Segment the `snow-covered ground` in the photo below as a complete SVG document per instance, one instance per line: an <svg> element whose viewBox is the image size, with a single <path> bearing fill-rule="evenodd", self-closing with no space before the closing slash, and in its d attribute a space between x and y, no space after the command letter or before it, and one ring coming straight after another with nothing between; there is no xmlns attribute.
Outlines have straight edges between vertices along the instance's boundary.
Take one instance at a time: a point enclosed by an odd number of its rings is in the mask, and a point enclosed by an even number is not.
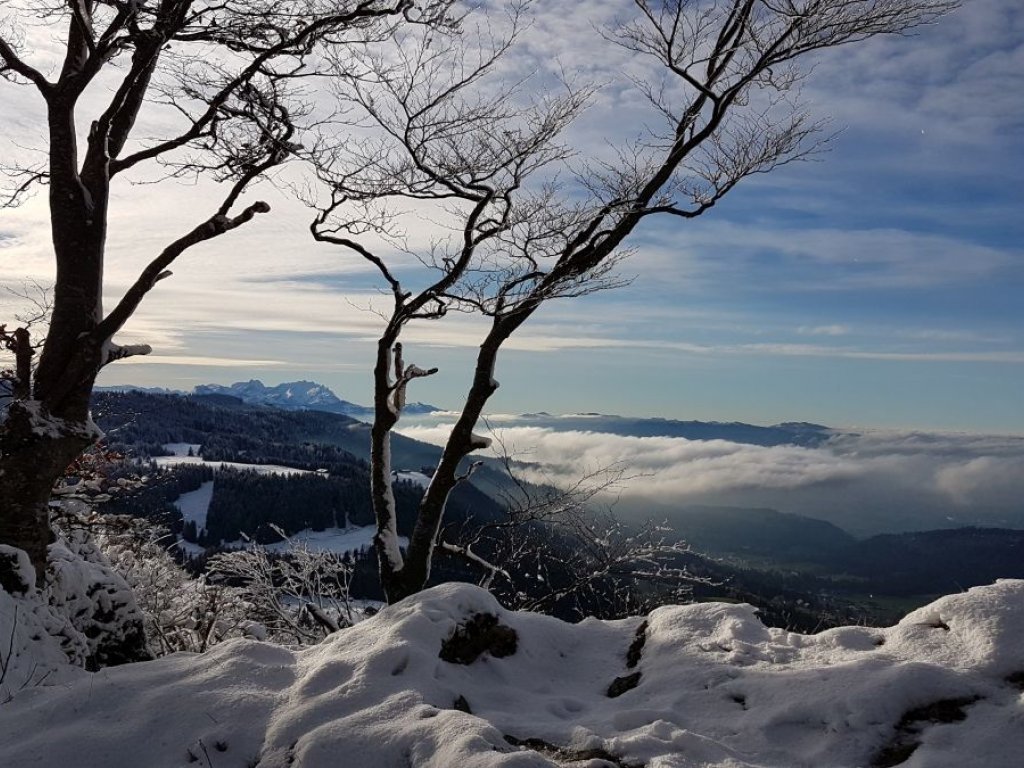
<svg viewBox="0 0 1024 768"><path fill-rule="evenodd" d="M418 485L423 488L427 488L431 481L430 477L421 472L415 471L397 471L393 473L395 480L404 480Z"/></svg>
<svg viewBox="0 0 1024 768"><path fill-rule="evenodd" d="M282 552L287 551L292 543L305 543L311 550L332 552L340 554L362 551L372 546L372 539L376 531L375 526L332 528L318 532L307 530L294 534L289 542L266 545L267 551ZM206 517L212 498L215 481L208 481L195 491L184 493L173 503L182 513L185 522L195 521L199 531L206 527ZM160 466L171 466L181 464L200 464L207 463L198 455L201 445L185 443L169 443L162 446L173 455L153 459ZM243 470L253 470L262 474L309 474L309 471L275 465L248 464L232 462L209 462L214 469L227 468ZM422 473L413 471L400 471L395 473L395 478L412 482L426 488L431 479ZM177 545L192 556L202 554L206 549L179 538ZM228 548L240 548L251 546L250 542L237 541L222 545ZM405 537L399 537L399 544L404 547L408 542Z"/></svg>
<svg viewBox="0 0 1024 768"><path fill-rule="evenodd" d="M200 488L194 491L183 493L173 504L181 511L184 522L195 521L197 532L202 532L206 527L207 514L212 499L215 481L208 481L201 484ZM198 544L186 541L179 535L176 542L177 547L190 557L197 557L205 553L206 548Z"/></svg>
<svg viewBox="0 0 1024 768"><path fill-rule="evenodd" d="M270 544L262 545L240 539L232 542L220 543L223 549L243 549L254 546L261 547L270 552L285 553L297 545L304 545L311 551L331 552L339 555L364 551L372 547L376 526L356 526L347 528L329 528L322 531L304 530L291 535L288 540ZM199 545L189 543L179 537L177 545L187 553L194 556L205 552L205 548ZM408 543L408 537L398 537L399 545L404 548Z"/></svg>
<svg viewBox="0 0 1024 768"><path fill-rule="evenodd" d="M181 494L174 504L181 512L184 522L195 522L198 531L205 529L208 510L212 499L214 487L214 481L203 482L197 490Z"/></svg>
<svg viewBox="0 0 1024 768"><path fill-rule="evenodd" d="M171 452L170 456L154 457L153 461L159 466L172 466L184 464L206 464L215 470L225 468L241 470L251 470L261 474L281 474L285 475L300 474L310 474L309 470L300 469L270 464L253 464L233 462L207 462L198 454L201 447L199 444L179 443L169 443L162 445L164 449ZM190 450L193 455L189 455Z"/></svg>
<svg viewBox="0 0 1024 768"><path fill-rule="evenodd" d="M309 550L331 552L339 554L362 551L371 547L377 526L356 526L347 528L330 528L318 532L307 529L291 535L289 540L263 546L267 551L278 552L287 552L293 545L304 544ZM407 537L399 537L400 546L405 547L408 543Z"/></svg>
<svg viewBox="0 0 1024 768"><path fill-rule="evenodd" d="M215 471L223 468L234 469L242 471L249 470L262 474L280 474L284 475L299 474L310 474L309 470L300 469L270 464L251 464L235 462L206 462L201 456L172 456L154 457L153 460L159 467L186 464L206 465L212 467Z"/></svg>
<svg viewBox="0 0 1024 768"><path fill-rule="evenodd" d="M893 628L845 627L807 636L764 627L749 606L715 603L661 608L645 619L567 624L546 616L504 611L483 589L447 583L407 600L311 648L296 651L245 640L229 641L200 656L179 653L154 662L110 669L59 686L26 688L0 709L0 752L6 765L91 768L211 766L215 768L398 768L530 768L543 766L681 768L844 768L903 765L913 768L1020 768L1024 748L1024 581L1004 581L944 598L911 614ZM439 650L456 629L478 613L492 614L518 635L515 651L499 659L486 653L467 665L441 660ZM639 672L635 686L609 698L610 684Z"/></svg>

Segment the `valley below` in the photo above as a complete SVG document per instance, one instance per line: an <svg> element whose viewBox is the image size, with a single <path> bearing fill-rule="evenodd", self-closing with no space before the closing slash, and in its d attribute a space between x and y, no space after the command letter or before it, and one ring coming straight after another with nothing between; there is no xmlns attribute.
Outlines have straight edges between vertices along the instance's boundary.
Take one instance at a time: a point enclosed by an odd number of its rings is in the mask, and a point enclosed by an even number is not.
<svg viewBox="0 0 1024 768"><path fill-rule="evenodd" d="M356 598L380 598L373 579L372 516L368 504L368 425L349 414L320 409L324 401L343 402L327 389L297 381L316 401L256 402L250 393L268 390L250 381L248 403L222 389L198 388L196 394L108 391L96 393L95 414L112 447L150 465L158 478L139 500L110 502L111 510L148 515L169 527L182 556L197 569L216 551L258 544L280 553L293 543L342 553L357 565ZM938 596L1005 578L1024 578L1024 531L1016 526L1020 509L1006 504L998 510L1011 527L962 523L946 513L960 508L950 500L930 513L934 527L919 529L921 513L900 511L901 497L893 496L890 509L868 508L845 514L850 501L821 507L819 516L758 506L694 502L710 495L686 492L673 499L671 483L656 496L634 491L627 481L612 500L596 497L629 526L656 520L668 538L685 540L691 550L677 558L695 577L692 596L696 601L729 599L756 605L768 624L804 631L850 623L885 625ZM542 461L503 462L491 457L453 495L448 513L454 525L498 520L511 484L507 465L537 488L555 488L568 472L555 455L560 439L652 441L669 454L685 446L696 473L708 474L708 463L730 461L741 470L751 451L781 451L820 454L839 443L838 457L849 455L852 440L862 447L876 440L806 423L760 427L735 423L689 422L585 415L570 417L536 414L494 419L494 431L533 430ZM443 418L425 413L392 443L399 533L408 536L413 510L439 456L439 448L425 439ZM828 476L792 488L801 508L838 482ZM433 581L479 579L480 575L442 557ZM967 443L946 442L928 455L964 457ZM686 458L669 456L664 472L678 477ZM857 497L857 477L853 477L849 496ZM735 497L738 485L719 495Z"/></svg>

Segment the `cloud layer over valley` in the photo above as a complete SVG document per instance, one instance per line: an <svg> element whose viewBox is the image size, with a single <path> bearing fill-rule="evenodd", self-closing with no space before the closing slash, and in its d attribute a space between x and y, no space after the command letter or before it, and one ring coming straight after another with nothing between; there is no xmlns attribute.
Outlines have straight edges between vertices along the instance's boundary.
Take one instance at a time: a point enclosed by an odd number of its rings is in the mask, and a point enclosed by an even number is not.
<svg viewBox="0 0 1024 768"><path fill-rule="evenodd" d="M628 479L622 481L617 509L624 515L674 516L682 507L707 504L772 508L827 520L857 535L972 525L1024 527L1024 438L946 433L879 431L830 433L819 446L759 445L721 439L695 440L678 437L613 434L601 429L608 421L597 415L591 430L559 430L556 417L537 418L500 416L490 420L497 442L519 461L522 477L535 482L571 483L587 473L610 465L624 468ZM448 423L407 426L404 435L439 444L447 432Z"/></svg>

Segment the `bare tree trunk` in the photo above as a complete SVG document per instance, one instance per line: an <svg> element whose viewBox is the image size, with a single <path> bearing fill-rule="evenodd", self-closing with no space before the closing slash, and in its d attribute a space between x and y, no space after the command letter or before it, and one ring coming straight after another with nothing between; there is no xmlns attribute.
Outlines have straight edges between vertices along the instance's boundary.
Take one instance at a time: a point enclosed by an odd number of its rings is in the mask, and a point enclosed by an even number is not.
<svg viewBox="0 0 1024 768"><path fill-rule="evenodd" d="M401 571L385 591L390 603L423 590L429 578L432 560L448 499L452 491L465 476L459 472L463 462L472 451L487 447L489 441L474 434L474 430L490 397L497 391L499 384L494 378L495 365L502 344L540 305L526 305L512 314L496 319L479 349L472 383L460 415L445 445L441 459L430 483L420 503L416 522Z"/></svg>
<svg viewBox="0 0 1024 768"><path fill-rule="evenodd" d="M374 538L382 587L389 603L401 599L403 561L397 538L397 513L392 484L391 433L399 417L393 407L391 383L392 344L397 336L389 326L379 340L374 372L374 422L371 429L371 499L375 515L377 530Z"/></svg>
<svg viewBox="0 0 1024 768"><path fill-rule="evenodd" d="M90 444L86 429L69 429L66 434L46 430L54 423L44 425L33 413L33 405L16 402L11 405L5 431L0 438L0 464L3 468L0 478L0 541L26 551L36 571L38 584L43 584L47 560L47 548L54 539L49 518L49 503L52 486L78 454Z"/></svg>
<svg viewBox="0 0 1024 768"><path fill-rule="evenodd" d="M34 88L47 106L48 166L28 172L28 179L4 205L14 205L32 184L45 179L49 185L49 209L56 276L50 327L32 383L22 376L23 361L19 359L16 398L0 432L0 542L27 550L38 573L45 572L46 545L51 537L46 506L51 487L73 458L93 440L88 404L97 373L108 362L151 351L147 345L116 346L114 338L157 282L170 275L169 266L188 248L226 233L269 211L267 203L256 202L231 216L245 188L297 151L295 114L304 112L290 84L297 77L316 74L293 63L307 63L315 46L343 46L350 30L361 39L367 28L379 28L385 39L397 23L448 24L449 0L440 0L414 10L411 2L310 3L303 0L284 0L251 8L244 3L213 7L187 0L163 0L159 3L105 2L66 2L65 14L38 13L38 29L66 22L61 65L54 79L22 58L19 35L0 31L0 81ZM195 150L197 155L180 166L227 183L228 189L215 213L170 244L150 262L112 310L104 316L102 297L110 183L117 174L181 150ZM167 99L192 116L180 128L126 153L141 106L152 98ZM158 94L151 93L163 50L180 40L208 45L212 62L191 67L168 66ZM77 102L104 69L122 72L115 80L103 80L110 100L91 115L87 140L79 148L76 115ZM227 50L238 67L226 65L220 51ZM245 163L235 163L244 146Z"/></svg>
<svg viewBox="0 0 1024 768"><path fill-rule="evenodd" d="M97 437L88 418L92 386L101 365L101 350L91 335L102 313L101 295L109 182L105 169L95 169L87 178L78 174L74 116L75 94L53 93L48 100L50 147L50 197L52 239L57 267L53 315L33 385L22 381L0 438L0 541L28 552L41 585L47 563L47 546L54 540L49 519L49 501L52 487L75 458Z"/></svg>

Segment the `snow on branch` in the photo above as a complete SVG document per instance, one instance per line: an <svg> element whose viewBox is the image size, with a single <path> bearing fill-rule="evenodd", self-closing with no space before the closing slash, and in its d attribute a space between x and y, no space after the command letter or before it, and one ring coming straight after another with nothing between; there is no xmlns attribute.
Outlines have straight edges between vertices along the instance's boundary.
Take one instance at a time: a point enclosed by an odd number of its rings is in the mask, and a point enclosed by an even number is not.
<svg viewBox="0 0 1024 768"><path fill-rule="evenodd" d="M396 381L392 384L389 403L392 412L396 417L400 414L406 403L406 392L408 384L414 379L433 375L438 372L438 368L423 369L413 364L405 365L402 356L402 343L396 343L393 348L394 362Z"/></svg>
<svg viewBox="0 0 1024 768"><path fill-rule="evenodd" d="M151 346L147 344L119 345L109 342L104 347L104 351L100 362L101 367L115 361L124 359L135 356L142 356L151 354L153 350Z"/></svg>
<svg viewBox="0 0 1024 768"><path fill-rule="evenodd" d="M484 569L488 574L480 585L486 588L490 587L495 575L500 575L511 582L512 576L508 571L492 563L473 552L469 545L462 546L440 541L438 546L443 552L460 557Z"/></svg>

